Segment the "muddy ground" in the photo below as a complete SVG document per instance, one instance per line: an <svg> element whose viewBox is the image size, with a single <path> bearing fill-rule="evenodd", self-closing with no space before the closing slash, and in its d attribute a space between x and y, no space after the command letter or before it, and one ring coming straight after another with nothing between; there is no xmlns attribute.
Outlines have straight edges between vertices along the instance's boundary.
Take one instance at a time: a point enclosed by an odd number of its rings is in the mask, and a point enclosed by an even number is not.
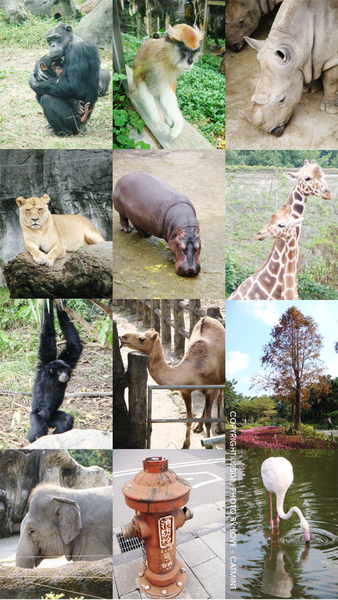
<svg viewBox="0 0 338 600"><path fill-rule="evenodd" d="M58 148L89 148L110 149L112 145L112 96L110 91L108 95L98 99L87 127L88 132L66 138L56 136L46 129L47 121L33 91L29 86L28 81L29 76L37 60L46 53L46 47L36 48L32 50L21 50L0 46L2 78L0 78L0 99L1 103L0 118L0 148L20 149L35 148L47 149ZM106 51L100 66L111 69L111 59Z"/></svg>
<svg viewBox="0 0 338 600"><path fill-rule="evenodd" d="M89 346L84 346L82 354L66 390L66 394L75 394L75 392L112 392L112 377L111 352L98 347ZM0 439L4 447L11 448L23 448L29 443L26 437L29 426L29 420L31 396L9 395L2 394L0 389ZM60 409L74 414L74 427L78 429L95 429L103 431L112 431L112 397L66 397ZM2 369L1 390L6 389L6 380L4 376L4 369ZM29 387L34 382L32 378L24 391L28 391ZM48 434L52 434L51 428Z"/></svg>
<svg viewBox="0 0 338 600"><path fill-rule="evenodd" d="M153 418L163 419L170 418L185 418L186 414L184 401L178 391L162 390L153 390ZM186 427L184 423L171 423L165 424L159 423L154 423L151 439L151 449L182 448ZM117 323L118 331L119 336L129 332L144 331L145 329L140 321L137 320L136 315L131 315L121 307L114 307L114 319ZM201 417L204 405L204 395L198 391L193 391L193 415L199 418ZM181 358L175 355L172 347L164 344L163 348L166 360L170 364L174 365L179 363ZM191 432L191 444L190 448L201 449L201 439L206 438L206 433L193 433L194 423ZM210 304L216 304L220 307L223 317L225 314L224 299L213 303L202 302L202 308L206 309ZM126 369L127 367L127 355L130 350L127 348L121 348L121 353L124 363ZM212 417L217 417L217 408L215 400L212 410ZM157 385L148 373L148 385ZM216 424L213 424L211 429L214 434ZM224 448L224 445L214 446L215 447ZM184 328L189 328L187 321ZM128 395L126 391L125 397L126 401Z"/></svg>
<svg viewBox="0 0 338 600"><path fill-rule="evenodd" d="M260 76L260 64L257 59L256 51L247 45L240 52L236 53L227 49L226 70L226 146L228 150L255 149L273 150L314 149L324 149L329 150L338 148L338 115L327 114L319 108L323 95L323 91L313 94L303 93L300 104L296 108L282 136L278 138L264 132L246 121L239 115L238 110L244 110L249 104ZM271 19L264 19L260 26L250 37L257 39L265 39L270 31Z"/></svg>
<svg viewBox="0 0 338 600"><path fill-rule="evenodd" d="M195 207L200 228L202 247L200 256L201 270L199 276L191 278L178 277L175 273L174 264L170 259L171 254L168 244L162 239L153 237L147 238L141 237L135 230L129 235L120 230L118 213L113 210L114 274L113 296L120 299L127 298L224 298L224 248L225 244L224 227L225 220L224 205L225 192L224 153L218 150L196 151L165 151L118 150L113 152L114 164L114 185L121 176L136 171L143 171L162 178L189 197Z"/></svg>

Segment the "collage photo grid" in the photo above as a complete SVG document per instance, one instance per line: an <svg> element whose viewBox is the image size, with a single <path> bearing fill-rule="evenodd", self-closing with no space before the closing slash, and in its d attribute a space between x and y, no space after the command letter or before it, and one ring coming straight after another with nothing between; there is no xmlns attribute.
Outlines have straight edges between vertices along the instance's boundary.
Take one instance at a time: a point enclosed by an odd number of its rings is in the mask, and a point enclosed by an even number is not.
<svg viewBox="0 0 338 600"><path fill-rule="evenodd" d="M338 53L338 0L23 0L0 0L0 599L132 600L149 598L338 600Z"/></svg>

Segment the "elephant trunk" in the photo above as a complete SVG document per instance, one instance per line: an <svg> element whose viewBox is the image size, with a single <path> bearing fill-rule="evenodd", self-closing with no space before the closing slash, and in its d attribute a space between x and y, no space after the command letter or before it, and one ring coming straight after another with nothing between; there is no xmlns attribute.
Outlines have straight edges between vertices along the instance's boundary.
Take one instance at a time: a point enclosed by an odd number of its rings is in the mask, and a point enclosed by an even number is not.
<svg viewBox="0 0 338 600"><path fill-rule="evenodd" d="M33 569L35 566L35 561L34 557L32 557L26 556L18 551L17 550L16 557L16 566L22 568Z"/></svg>

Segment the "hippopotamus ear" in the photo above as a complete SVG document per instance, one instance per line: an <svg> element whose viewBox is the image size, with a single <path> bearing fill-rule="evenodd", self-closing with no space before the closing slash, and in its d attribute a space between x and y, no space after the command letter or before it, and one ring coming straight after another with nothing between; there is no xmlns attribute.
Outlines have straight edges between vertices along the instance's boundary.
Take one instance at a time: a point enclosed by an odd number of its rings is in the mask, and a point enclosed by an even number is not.
<svg viewBox="0 0 338 600"><path fill-rule="evenodd" d="M262 49L265 43L265 40L256 40L247 36L243 36L247 43L258 52L259 52L260 49Z"/></svg>

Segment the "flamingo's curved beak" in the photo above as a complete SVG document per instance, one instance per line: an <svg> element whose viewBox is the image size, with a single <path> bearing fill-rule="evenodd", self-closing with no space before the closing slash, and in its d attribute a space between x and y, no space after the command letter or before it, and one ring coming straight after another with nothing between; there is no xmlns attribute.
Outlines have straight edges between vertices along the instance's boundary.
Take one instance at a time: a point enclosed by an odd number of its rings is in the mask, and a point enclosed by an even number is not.
<svg viewBox="0 0 338 600"><path fill-rule="evenodd" d="M305 528L303 528L303 530L305 538L305 542L308 543L310 542L310 537L309 530Z"/></svg>

